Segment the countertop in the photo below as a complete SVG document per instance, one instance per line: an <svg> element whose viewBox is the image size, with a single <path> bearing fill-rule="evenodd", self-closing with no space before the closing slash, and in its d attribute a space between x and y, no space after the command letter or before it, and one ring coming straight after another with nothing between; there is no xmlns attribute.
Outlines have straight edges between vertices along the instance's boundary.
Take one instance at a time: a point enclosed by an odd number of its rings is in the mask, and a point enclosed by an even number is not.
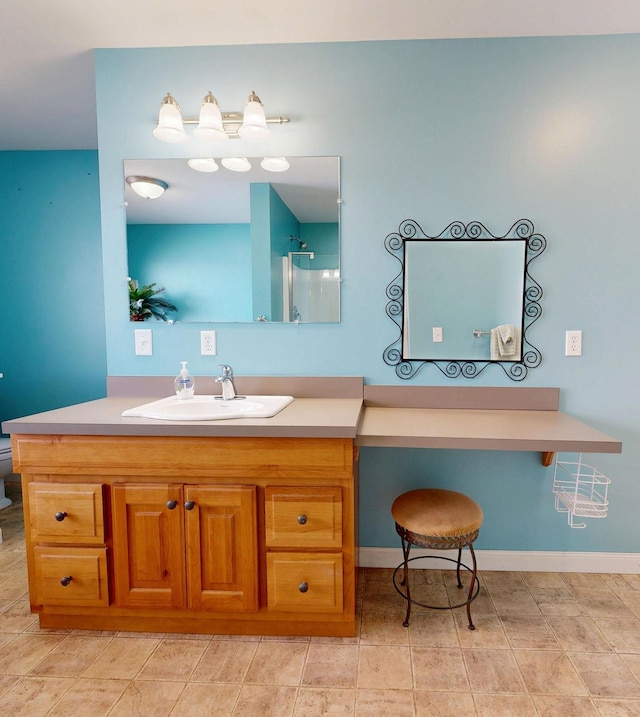
<svg viewBox="0 0 640 717"><path fill-rule="evenodd" d="M245 378L246 388L280 395L285 385L296 388L296 400L272 418L249 418L206 421L166 421L122 416L122 411L150 402L149 388L158 388L158 379L140 383L147 387L137 397L117 395L4 422L1 430L11 434L142 436L193 436L289 438L350 438L363 447L402 447L541 452L546 465L553 452L620 453L623 449L620 441L558 410L559 389L364 386L360 378L345 379L337 386L334 379L305 379L302 386L282 378L283 385ZM309 391L318 391L323 397L309 397ZM122 388L131 387L128 378Z"/></svg>
<svg viewBox="0 0 640 717"><path fill-rule="evenodd" d="M126 417L121 415L124 410L149 402L149 397L110 397L2 422L2 432L12 434L90 435L156 436L285 437L355 438L362 407L362 398L297 398L274 417L265 419L251 418L204 421L171 421Z"/></svg>
<svg viewBox="0 0 640 717"><path fill-rule="evenodd" d="M621 453L622 442L558 411L546 410L519 410L383 407L369 407L365 408L358 432L357 445L364 446L474 449L555 452Z"/></svg>

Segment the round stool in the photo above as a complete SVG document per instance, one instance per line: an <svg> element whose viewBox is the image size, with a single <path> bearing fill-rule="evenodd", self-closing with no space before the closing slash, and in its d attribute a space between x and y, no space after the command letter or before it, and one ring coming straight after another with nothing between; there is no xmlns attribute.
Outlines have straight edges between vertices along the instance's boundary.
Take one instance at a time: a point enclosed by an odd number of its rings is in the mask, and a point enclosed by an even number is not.
<svg viewBox="0 0 640 717"><path fill-rule="evenodd" d="M412 603L431 609L451 609L466 606L470 630L476 629L471 619L470 604L477 596L480 589L473 543L477 537L483 520L483 512L475 501L461 493L442 489L419 489L404 493L395 500L391 510L397 532L401 538L403 553L403 561L394 571L393 582L396 589L408 603L404 625L408 627ZM471 582L466 600L456 605L438 606L424 604L411 598L408 563L413 561L425 559L445 560L456 563L457 588L464 588L459 575L462 567L471 573ZM457 560L435 555L409 557L412 545L438 550L458 549ZM460 562L463 547L468 547L471 555L472 568ZM402 570L402 578L398 587L397 574Z"/></svg>

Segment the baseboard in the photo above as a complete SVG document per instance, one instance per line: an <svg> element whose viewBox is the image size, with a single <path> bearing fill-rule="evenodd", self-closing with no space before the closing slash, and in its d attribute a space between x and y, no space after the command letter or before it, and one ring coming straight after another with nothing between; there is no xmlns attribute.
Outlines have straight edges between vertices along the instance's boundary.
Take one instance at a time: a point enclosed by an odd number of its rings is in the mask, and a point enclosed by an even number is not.
<svg viewBox="0 0 640 717"><path fill-rule="evenodd" d="M475 550L479 570L521 571L532 572L563 572L640 574L640 553L612 553L536 551ZM359 567L388 568L396 567L402 560L402 552L400 548L377 548L365 547L359 549ZM422 555L442 555L448 557L455 556L456 551L437 551L412 548L411 557ZM448 563L435 561L425 561L421 567L448 568Z"/></svg>

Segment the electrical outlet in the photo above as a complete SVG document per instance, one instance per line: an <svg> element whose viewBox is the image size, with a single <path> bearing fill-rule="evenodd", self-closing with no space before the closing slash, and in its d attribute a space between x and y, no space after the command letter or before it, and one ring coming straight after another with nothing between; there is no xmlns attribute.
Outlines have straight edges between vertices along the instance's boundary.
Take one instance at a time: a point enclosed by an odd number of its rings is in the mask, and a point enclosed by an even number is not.
<svg viewBox="0 0 640 717"><path fill-rule="evenodd" d="M135 355L140 356L151 356L153 353L152 330L148 329L135 329Z"/></svg>
<svg viewBox="0 0 640 717"><path fill-rule="evenodd" d="M209 330L200 332L200 351L201 355L209 355L213 356L217 354L216 337L216 332Z"/></svg>
<svg viewBox="0 0 640 717"><path fill-rule="evenodd" d="M434 343L437 342L442 342L443 340L443 336L442 327L433 327L432 330L432 339Z"/></svg>
<svg viewBox="0 0 640 717"><path fill-rule="evenodd" d="M582 331L578 330L573 331L566 331L565 342L565 356L582 356Z"/></svg>

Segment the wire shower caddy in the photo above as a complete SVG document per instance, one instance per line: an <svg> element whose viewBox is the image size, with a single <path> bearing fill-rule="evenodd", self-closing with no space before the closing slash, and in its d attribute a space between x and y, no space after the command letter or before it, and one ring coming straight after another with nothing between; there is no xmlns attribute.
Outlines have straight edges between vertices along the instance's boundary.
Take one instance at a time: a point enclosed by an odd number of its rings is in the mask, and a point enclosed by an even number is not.
<svg viewBox="0 0 640 717"><path fill-rule="evenodd" d="M575 517L586 518L606 518L609 504L607 496L608 488L611 480L592 466L584 463L580 452L576 461L562 460L556 457L554 472L553 491L555 498L555 510L561 513L568 512L568 523L571 528L586 528L586 523L575 522Z"/></svg>

